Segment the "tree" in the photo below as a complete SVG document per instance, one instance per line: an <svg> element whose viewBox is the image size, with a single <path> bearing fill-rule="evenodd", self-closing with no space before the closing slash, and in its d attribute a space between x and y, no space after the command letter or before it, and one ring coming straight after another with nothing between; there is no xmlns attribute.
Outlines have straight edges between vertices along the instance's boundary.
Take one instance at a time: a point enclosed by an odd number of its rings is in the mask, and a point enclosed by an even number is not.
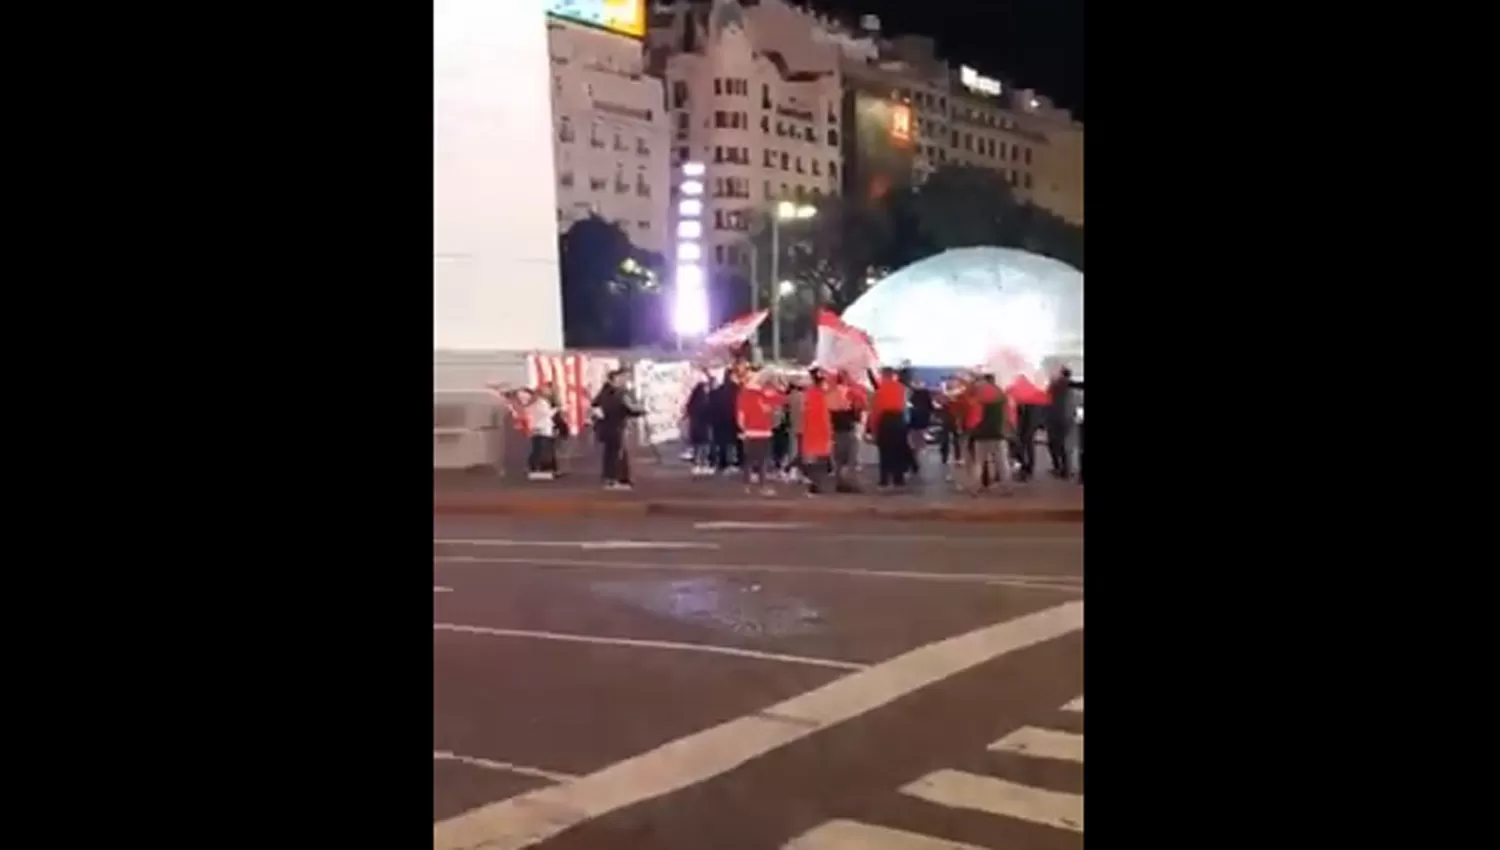
<svg viewBox="0 0 1500 850"><path fill-rule="evenodd" d="M998 172L971 166L951 165L938 168L921 186L888 196L886 215L891 224L884 265L895 269L945 249L987 245L1022 249L1055 258L1083 269L1083 230L1044 209L1017 199L1008 183Z"/></svg>
<svg viewBox="0 0 1500 850"><path fill-rule="evenodd" d="M651 320L660 312L661 293L657 284L662 263L660 255L638 249L617 225L592 215L573 224L560 238L560 258L565 342L570 347L626 347L659 337L659 323Z"/></svg>
<svg viewBox="0 0 1500 850"><path fill-rule="evenodd" d="M935 170L916 191L911 201L921 238L934 250L987 245L1013 247L1019 246L1027 215L1025 206L1016 200L1009 185L999 172L968 165L946 165Z"/></svg>

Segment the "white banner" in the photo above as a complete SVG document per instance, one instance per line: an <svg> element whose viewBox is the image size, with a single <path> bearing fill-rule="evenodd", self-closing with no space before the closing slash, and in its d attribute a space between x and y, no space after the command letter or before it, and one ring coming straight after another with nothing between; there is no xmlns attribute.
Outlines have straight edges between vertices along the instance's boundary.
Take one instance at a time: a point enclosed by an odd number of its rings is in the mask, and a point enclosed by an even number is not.
<svg viewBox="0 0 1500 850"><path fill-rule="evenodd" d="M647 438L653 445L682 439L681 420L687 400L695 383L701 378L702 372L690 361L664 361L640 360L634 366L634 387L638 399L645 409L644 419Z"/></svg>

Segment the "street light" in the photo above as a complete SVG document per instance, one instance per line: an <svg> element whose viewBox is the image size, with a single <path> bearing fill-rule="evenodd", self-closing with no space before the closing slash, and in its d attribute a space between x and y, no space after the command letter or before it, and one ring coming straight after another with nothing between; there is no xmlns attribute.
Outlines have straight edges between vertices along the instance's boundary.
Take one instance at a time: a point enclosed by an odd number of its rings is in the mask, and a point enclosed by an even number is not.
<svg viewBox="0 0 1500 850"><path fill-rule="evenodd" d="M780 280L779 269L780 252L779 247L779 227L781 221L807 220L816 216L818 210L811 205L794 203L790 201L782 201L777 204L771 217L771 280ZM777 288L772 307L772 361L780 361L780 314L779 303L780 297L791 294L795 288L790 281L781 281Z"/></svg>

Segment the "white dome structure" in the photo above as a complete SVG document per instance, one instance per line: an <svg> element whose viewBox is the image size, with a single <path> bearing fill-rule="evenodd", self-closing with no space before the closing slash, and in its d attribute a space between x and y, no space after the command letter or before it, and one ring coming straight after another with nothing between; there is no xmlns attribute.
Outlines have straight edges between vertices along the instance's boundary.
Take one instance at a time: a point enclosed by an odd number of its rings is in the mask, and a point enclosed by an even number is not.
<svg viewBox="0 0 1500 850"><path fill-rule="evenodd" d="M1034 363L1065 361L1081 367L1083 351L1083 274L1066 263L1020 250L991 247L953 249L909 265L878 282L847 309L841 318L871 335L882 363L891 364L909 360L915 367L965 367L982 363L998 346L1012 347Z"/></svg>

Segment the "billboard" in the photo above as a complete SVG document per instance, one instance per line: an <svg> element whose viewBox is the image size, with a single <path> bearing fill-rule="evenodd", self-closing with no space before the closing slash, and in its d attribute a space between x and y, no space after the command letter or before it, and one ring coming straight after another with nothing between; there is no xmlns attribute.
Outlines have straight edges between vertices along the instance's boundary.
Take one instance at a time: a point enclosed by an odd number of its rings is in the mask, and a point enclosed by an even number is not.
<svg viewBox="0 0 1500 850"><path fill-rule="evenodd" d="M612 32L636 38L644 38L646 21L645 0L545 0L547 13L565 19L600 28Z"/></svg>

